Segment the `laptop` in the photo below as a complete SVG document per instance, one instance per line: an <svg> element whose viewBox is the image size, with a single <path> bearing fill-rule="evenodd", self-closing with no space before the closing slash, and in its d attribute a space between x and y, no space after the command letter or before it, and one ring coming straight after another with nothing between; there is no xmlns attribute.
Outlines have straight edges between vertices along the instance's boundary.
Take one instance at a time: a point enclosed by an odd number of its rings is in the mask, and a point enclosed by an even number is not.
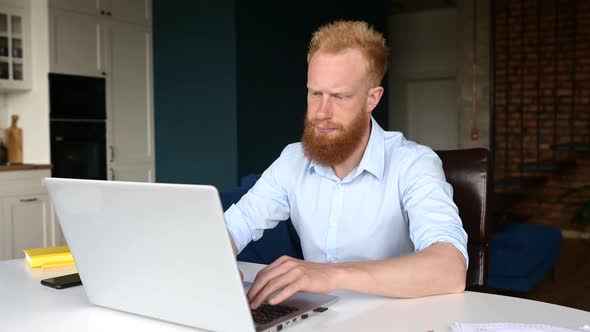
<svg viewBox="0 0 590 332"><path fill-rule="evenodd" d="M251 311L246 296L249 285L241 280L225 222L218 192L214 186L144 183L46 178L46 184L66 240L70 248L90 303L101 306L198 328L216 331L277 331L325 310L327 306L338 300L336 296L305 293L298 293L277 306L264 305L259 309Z"/></svg>

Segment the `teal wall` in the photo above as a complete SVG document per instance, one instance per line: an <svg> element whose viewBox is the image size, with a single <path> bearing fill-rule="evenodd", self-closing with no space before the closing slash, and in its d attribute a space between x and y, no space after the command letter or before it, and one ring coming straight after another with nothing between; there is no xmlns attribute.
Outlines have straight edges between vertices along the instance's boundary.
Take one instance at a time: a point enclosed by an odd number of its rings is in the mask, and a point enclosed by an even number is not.
<svg viewBox="0 0 590 332"><path fill-rule="evenodd" d="M358 19L365 20L382 32L386 32L387 3L380 0L367 0L355 3L336 1L313 1L307 0L290 2L222 0L218 1L154 0L153 7L156 156L157 182L198 183L212 184L223 190L237 185L238 178L249 173L259 173L268 167L286 145L300 140L306 105L306 55L311 33L323 24L339 19ZM385 97L373 114L383 127L387 128L387 101Z"/></svg>
<svg viewBox="0 0 590 332"><path fill-rule="evenodd" d="M234 0L198 1L176 0L154 0L153 7L155 136L156 154L156 182L213 184L221 190L236 186L237 180L236 69Z"/></svg>

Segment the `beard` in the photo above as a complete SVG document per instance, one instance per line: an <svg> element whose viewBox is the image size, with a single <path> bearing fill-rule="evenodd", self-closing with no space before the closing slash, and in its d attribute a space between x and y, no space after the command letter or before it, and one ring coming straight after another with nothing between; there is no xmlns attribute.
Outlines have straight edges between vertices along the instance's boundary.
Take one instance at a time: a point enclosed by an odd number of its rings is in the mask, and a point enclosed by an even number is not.
<svg viewBox="0 0 590 332"><path fill-rule="evenodd" d="M326 121L323 122L316 119L311 119L307 115L305 121L305 127L301 142L305 156L318 164L325 166L331 166L338 165L346 161L350 157L363 141L362 139L370 125L370 117L368 117L366 112L360 112L352 121L350 127L346 128L339 124ZM325 134L317 132L315 126L319 124L322 124L330 128L334 128L337 134Z"/></svg>

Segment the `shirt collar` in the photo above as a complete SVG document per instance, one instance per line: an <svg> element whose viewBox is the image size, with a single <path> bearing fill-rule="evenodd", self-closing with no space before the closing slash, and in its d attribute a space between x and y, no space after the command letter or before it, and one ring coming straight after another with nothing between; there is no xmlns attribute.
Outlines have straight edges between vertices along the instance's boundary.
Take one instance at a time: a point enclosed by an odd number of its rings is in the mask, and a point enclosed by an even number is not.
<svg viewBox="0 0 590 332"><path fill-rule="evenodd" d="M368 171L380 180L383 180L385 154L384 147L384 132L372 116L371 119L371 132L368 143L360 163L353 175L356 176L364 170ZM325 175L332 173L330 168L317 164L315 161L311 160L307 171L318 170Z"/></svg>
<svg viewBox="0 0 590 332"><path fill-rule="evenodd" d="M384 148L384 131L375 120L372 116L371 121L372 125L370 138L358 168L359 173L365 170L371 173L380 180L383 180L384 170L385 151Z"/></svg>

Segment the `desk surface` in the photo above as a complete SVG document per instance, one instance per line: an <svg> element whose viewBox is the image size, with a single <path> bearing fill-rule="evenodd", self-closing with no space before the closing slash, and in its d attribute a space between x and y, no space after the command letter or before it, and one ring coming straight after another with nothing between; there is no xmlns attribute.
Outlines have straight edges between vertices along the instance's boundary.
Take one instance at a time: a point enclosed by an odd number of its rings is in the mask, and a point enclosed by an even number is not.
<svg viewBox="0 0 590 332"><path fill-rule="evenodd" d="M514 322L548 324L564 327L577 328L585 324L590 324L590 312L539 302L503 296L472 292L466 292L462 294L438 296L416 299L394 299L342 291L334 292L341 297L340 301L331 306L328 311L293 326L286 330L290 332L313 331L422 331L450 331L450 325L455 322ZM73 267L49 269L29 269L22 260L0 261L0 331L58 331L62 332L75 331L196 331L195 329L92 305L88 303L83 287L56 290L40 285L40 279L77 272ZM252 280L255 274L262 266L255 264L239 263L246 280Z"/></svg>

